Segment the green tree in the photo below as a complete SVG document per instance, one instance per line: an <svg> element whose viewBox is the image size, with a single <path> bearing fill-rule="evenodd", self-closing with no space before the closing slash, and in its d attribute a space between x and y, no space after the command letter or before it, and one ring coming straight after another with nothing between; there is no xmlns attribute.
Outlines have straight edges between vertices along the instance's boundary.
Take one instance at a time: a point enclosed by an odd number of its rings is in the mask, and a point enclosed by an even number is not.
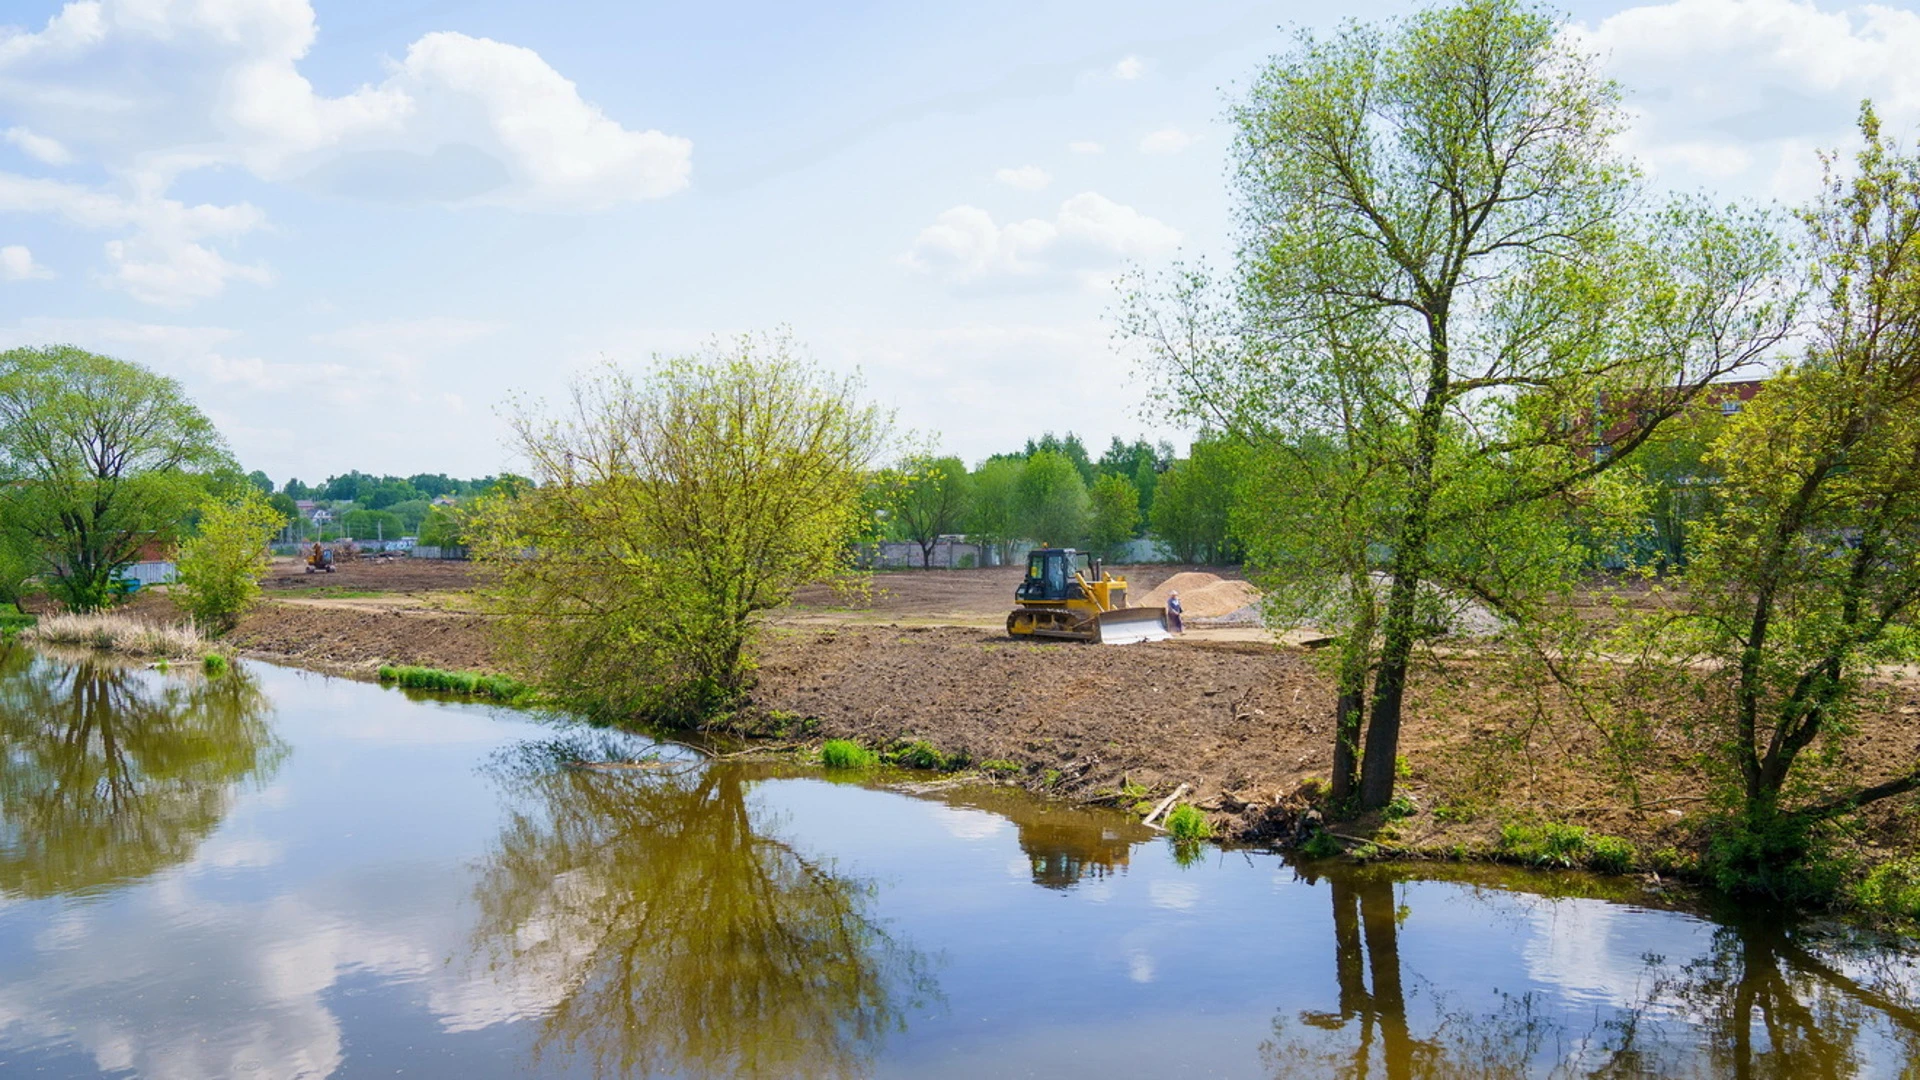
<svg viewBox="0 0 1920 1080"><path fill-rule="evenodd" d="M387 510L399 520L404 535L416 535L433 507L425 499L412 499L391 505Z"/></svg>
<svg viewBox="0 0 1920 1080"><path fill-rule="evenodd" d="M1027 463L1018 457L996 457L985 461L970 477L973 497L967 531L973 538L998 549L1002 563L1011 558L1013 544L1019 537L1018 490Z"/></svg>
<svg viewBox="0 0 1920 1080"><path fill-rule="evenodd" d="M38 571L41 564L35 549L24 534L15 530L0 530L0 609L10 606L18 607L24 598L28 583Z"/></svg>
<svg viewBox="0 0 1920 1080"><path fill-rule="evenodd" d="M1231 289L1223 298L1201 271L1176 277L1164 308L1135 307L1128 326L1153 345L1169 389L1190 416L1278 453L1333 453L1339 459L1303 494L1311 510L1276 521L1323 535L1366 526L1357 548L1380 565L1339 561L1353 578L1328 596L1372 596L1371 571L1384 573L1375 652L1368 657L1359 803L1373 809L1391 800L1403 706L1428 596L1476 597L1523 629L1543 609L1535 600L1567 587L1582 558L1558 525L1565 507L1623 505L1603 476L1713 382L1760 356L1783 335L1792 315L1778 287L1785 255L1765 222L1684 202L1661 210L1641 207L1633 167L1614 150L1622 122L1618 88L1600 79L1543 10L1510 0L1473 0L1426 10L1388 29L1351 23L1326 40L1307 36L1262 72L1234 114L1242 243ZM1596 415L1596 401L1634 403L1625 415ZM1336 744L1360 734L1336 723Z"/></svg>
<svg viewBox="0 0 1920 1080"><path fill-rule="evenodd" d="M1120 475L1130 480L1138 492L1139 509L1143 517L1150 515L1160 468L1172 460L1171 446L1164 446L1158 448L1142 439L1126 445L1115 435L1108 449L1094 466L1099 475Z"/></svg>
<svg viewBox="0 0 1920 1080"><path fill-rule="evenodd" d="M1090 494L1091 510L1090 545L1096 551L1108 556L1123 542L1133 537L1141 519L1139 492L1129 477L1117 474L1099 476Z"/></svg>
<svg viewBox="0 0 1920 1080"><path fill-rule="evenodd" d="M1689 636L1650 626L1672 667L1669 677L1698 684L1737 810L1734 830L1719 847L1726 885L1786 894L1802 884L1792 865L1806 853L1812 829L1864 805L1920 788L1920 768L1878 778L1803 768L1820 744L1835 748L1853 732L1866 680L1890 631L1920 614L1920 155L1902 153L1885 139L1869 106L1859 121L1865 142L1850 178L1829 163L1823 195L1806 214L1817 307L1804 359L1780 371L1742 412L1728 419L1708 458L1720 476L1721 498L1698 532L1686 575ZM1673 654L1673 642L1698 642L1699 651ZM1904 741L1887 755L1911 758Z"/></svg>
<svg viewBox="0 0 1920 1080"><path fill-rule="evenodd" d="M1081 478L1083 485L1091 485L1098 472L1078 434L1069 431L1064 438L1057 437L1051 432L1047 432L1038 440L1028 439L1023 455L1030 459L1040 453L1051 453L1061 455L1071 462Z"/></svg>
<svg viewBox="0 0 1920 1080"><path fill-rule="evenodd" d="M275 490L273 483L263 471L255 470L247 474L246 481L264 496L271 496Z"/></svg>
<svg viewBox="0 0 1920 1080"><path fill-rule="evenodd" d="M1240 457L1238 448L1216 438L1196 439L1187 459L1175 462L1159 480L1151 523L1154 535L1171 550L1177 561L1222 564L1233 561L1236 552L1231 542L1230 529Z"/></svg>
<svg viewBox="0 0 1920 1080"><path fill-rule="evenodd" d="M970 479L963 461L955 457L934 458L922 456L910 459L902 464L900 471L906 479L904 489L895 507L894 518L903 536L917 544L923 553L923 568L930 568L932 552L940 536L958 532L966 522L971 500Z"/></svg>
<svg viewBox="0 0 1920 1080"><path fill-rule="evenodd" d="M1088 496L1082 476L1072 459L1062 453L1042 449L1030 456L1022 469L1015 491L1016 530L1020 536L1044 545L1068 546L1078 543L1084 534L1087 524Z"/></svg>
<svg viewBox="0 0 1920 1080"><path fill-rule="evenodd" d="M274 534L286 524L286 519L255 489L250 487L231 500L210 499L201 506L197 534L181 544L176 555L177 581L171 593L173 600L202 626L220 634L232 629L260 595L260 580L271 566L267 548Z"/></svg>
<svg viewBox="0 0 1920 1080"><path fill-rule="evenodd" d="M396 540L408 533L401 518L387 510L352 509L340 516L339 523L344 535L363 540Z"/></svg>
<svg viewBox="0 0 1920 1080"><path fill-rule="evenodd" d="M34 552L40 572L58 598L74 610L99 610L115 598L114 582L147 543L167 540L201 496L208 476L233 468L219 434L173 381L136 365L65 346L15 349L0 355L0 527Z"/></svg>
<svg viewBox="0 0 1920 1080"><path fill-rule="evenodd" d="M561 419L521 411L513 421L519 450L534 466L540 485L511 497L491 496L470 533L497 582L490 592L505 634L532 679L559 698L600 716L646 715L665 722L692 722L733 701L747 683L754 613L782 605L800 585L849 574L854 541L867 530L862 497L871 464L889 445L890 417L862 399L859 383L830 376L805 359L790 336L748 336L688 357L663 359L639 377L611 368L576 384L570 411Z"/></svg>
<svg viewBox="0 0 1920 1080"><path fill-rule="evenodd" d="M281 492L294 500L303 500L315 497L308 485L296 478L288 479Z"/></svg>
<svg viewBox="0 0 1920 1080"><path fill-rule="evenodd" d="M465 544L465 533L468 515L462 507L434 506L421 522L418 541L421 545L442 547L461 546Z"/></svg>

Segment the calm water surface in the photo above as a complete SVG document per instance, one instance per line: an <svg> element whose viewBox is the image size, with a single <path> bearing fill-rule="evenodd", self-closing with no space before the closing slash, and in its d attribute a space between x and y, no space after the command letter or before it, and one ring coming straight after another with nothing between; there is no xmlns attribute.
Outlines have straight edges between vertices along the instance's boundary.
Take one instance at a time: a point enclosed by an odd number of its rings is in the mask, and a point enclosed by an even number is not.
<svg viewBox="0 0 1920 1080"><path fill-rule="evenodd" d="M1204 849L1184 857L1122 816L1074 811L994 790L907 797L793 768L689 763L643 741L261 665L212 680L13 652L0 653L0 1076L308 1077L393 1076L1459 1076L1912 1076L1920 1029L1909 955L1827 930L1572 895L1615 886L1551 876L1430 880L1371 870L1298 868L1272 855ZM654 768L579 768L656 756Z"/></svg>

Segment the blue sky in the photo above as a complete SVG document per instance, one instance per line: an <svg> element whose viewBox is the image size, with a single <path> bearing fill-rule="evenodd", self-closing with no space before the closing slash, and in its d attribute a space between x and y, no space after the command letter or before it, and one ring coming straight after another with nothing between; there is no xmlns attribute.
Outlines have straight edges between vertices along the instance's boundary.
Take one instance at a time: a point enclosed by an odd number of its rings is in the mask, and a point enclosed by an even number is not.
<svg viewBox="0 0 1920 1080"><path fill-rule="evenodd" d="M789 325L825 365L858 370L903 423L971 460L1068 427L1100 446L1110 435L1185 438L1150 412L1130 359L1111 339L1116 274L1228 250L1225 106L1295 25L1406 14L1411 4L1096 3L799 5L241 0L5 0L0 29L0 346L66 340L173 374L221 426L246 467L311 480L339 471L487 473L513 467L498 409L508 398L558 399L573 374L604 359L631 364L720 335ZM1859 98L1871 95L1902 134L1920 123L1920 19L1912 7L1761 0L1674 0L1660 5L1571 4L1569 29L1627 87L1636 125L1623 139L1659 186L1765 200L1803 198L1819 174L1815 148L1844 145Z"/></svg>

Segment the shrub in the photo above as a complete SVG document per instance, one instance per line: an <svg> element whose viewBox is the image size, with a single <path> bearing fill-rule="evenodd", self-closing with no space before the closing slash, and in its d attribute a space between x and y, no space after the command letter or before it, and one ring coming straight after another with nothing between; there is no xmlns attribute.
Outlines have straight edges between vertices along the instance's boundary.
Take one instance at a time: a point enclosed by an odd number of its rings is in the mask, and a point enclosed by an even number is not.
<svg viewBox="0 0 1920 1080"><path fill-rule="evenodd" d="M901 767L914 769L948 771L963 767L967 762L966 756L959 754L945 754L924 740L913 740L896 747L891 754L892 761Z"/></svg>
<svg viewBox="0 0 1920 1080"><path fill-rule="evenodd" d="M1411 798L1404 794L1396 794L1384 810L1384 815L1388 821L1397 821L1411 816L1417 812L1417 807Z"/></svg>
<svg viewBox="0 0 1920 1080"><path fill-rule="evenodd" d="M833 739L827 741L822 745L820 753L822 763L826 768L841 769L867 768L877 764L879 755L848 740Z"/></svg>
<svg viewBox="0 0 1920 1080"><path fill-rule="evenodd" d="M211 677L217 677L228 671L229 663L225 656L216 652L210 652L203 657L202 664L204 673Z"/></svg>
<svg viewBox="0 0 1920 1080"><path fill-rule="evenodd" d="M1339 855L1344 852L1344 847L1335 837L1323 830L1315 830L1300 848L1303 855L1310 859L1323 859Z"/></svg>
<svg viewBox="0 0 1920 1080"><path fill-rule="evenodd" d="M1909 919L1920 918L1920 858L1909 857L1889 861L1876 867L1851 888L1851 900L1858 907L1880 914Z"/></svg>
<svg viewBox="0 0 1920 1080"><path fill-rule="evenodd" d="M1177 840L1199 840L1211 836L1211 828L1207 820L1205 813L1190 804L1182 803L1171 810L1165 820L1165 829Z"/></svg>
<svg viewBox="0 0 1920 1080"><path fill-rule="evenodd" d="M283 517L256 491L250 488L234 502L211 500L202 505L198 533L181 545L177 555L177 582L170 593L176 604L201 625L221 634L233 628L260 594L260 580L270 566L267 548L274 532L285 524Z"/></svg>

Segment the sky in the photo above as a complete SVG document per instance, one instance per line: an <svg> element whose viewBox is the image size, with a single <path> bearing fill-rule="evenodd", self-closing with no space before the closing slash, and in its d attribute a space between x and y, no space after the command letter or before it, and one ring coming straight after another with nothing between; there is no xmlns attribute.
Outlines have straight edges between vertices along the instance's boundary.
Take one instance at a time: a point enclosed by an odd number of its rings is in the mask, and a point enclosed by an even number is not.
<svg viewBox="0 0 1920 1080"><path fill-rule="evenodd" d="M1409 14L1410 3L982 2L963 5L329 0L0 0L0 347L68 342L172 375L223 430L244 468L311 481L348 471L482 475L518 467L507 441L507 410L560 402L571 380L605 362L635 366L727 336L787 327L826 368L858 373L904 427L973 462L1046 431L1077 431L1098 454L1110 437L1187 440L1154 406L1127 346L1114 337L1120 275L1232 253L1226 109L1297 30ZM1565 31L1625 87L1632 126L1621 138L1656 188L1792 205L1818 184L1820 148L1847 148L1860 99L1871 96L1894 132L1911 141L1920 125L1920 16L1914 6L1756 0L1676 0L1662 4L1570 3Z"/></svg>

